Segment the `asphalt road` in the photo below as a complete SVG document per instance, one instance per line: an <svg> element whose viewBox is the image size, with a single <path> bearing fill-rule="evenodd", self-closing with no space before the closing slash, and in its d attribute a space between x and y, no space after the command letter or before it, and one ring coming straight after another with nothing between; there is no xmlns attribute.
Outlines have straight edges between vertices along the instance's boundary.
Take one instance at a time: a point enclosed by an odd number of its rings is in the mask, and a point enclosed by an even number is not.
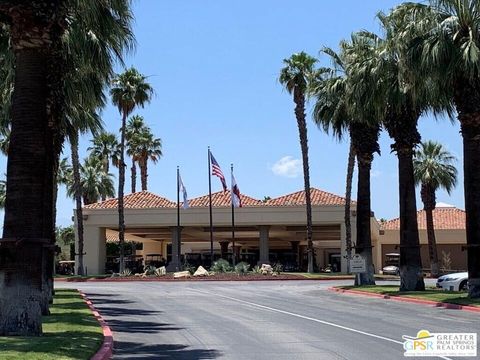
<svg viewBox="0 0 480 360"><path fill-rule="evenodd" d="M57 287L76 287L84 291L108 322L114 333L114 359L296 359L353 359L358 360L403 359L402 335L415 336L421 328L434 332L480 332L480 314L466 312L335 293L325 290L330 286L338 284L350 284L352 281L273 281L269 282L114 282L58 283Z"/></svg>

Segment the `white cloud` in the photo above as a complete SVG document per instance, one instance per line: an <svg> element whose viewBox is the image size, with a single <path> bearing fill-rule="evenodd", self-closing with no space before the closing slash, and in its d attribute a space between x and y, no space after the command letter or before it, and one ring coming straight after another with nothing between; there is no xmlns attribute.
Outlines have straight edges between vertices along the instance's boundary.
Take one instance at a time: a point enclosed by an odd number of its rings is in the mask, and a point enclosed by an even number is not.
<svg viewBox="0 0 480 360"><path fill-rule="evenodd" d="M284 156L274 164L271 168L272 172L276 175L291 178L296 178L301 174L302 170L302 161L298 159L295 159L291 156Z"/></svg>

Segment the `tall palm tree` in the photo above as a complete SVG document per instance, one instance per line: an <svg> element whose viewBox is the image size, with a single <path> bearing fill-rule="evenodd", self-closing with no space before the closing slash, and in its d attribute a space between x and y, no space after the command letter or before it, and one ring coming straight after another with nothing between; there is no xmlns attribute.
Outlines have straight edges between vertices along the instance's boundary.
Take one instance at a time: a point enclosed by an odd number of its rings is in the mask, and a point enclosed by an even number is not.
<svg viewBox="0 0 480 360"><path fill-rule="evenodd" d="M137 135L136 143L137 155L139 165L141 173L141 181L142 191L148 190L147 182L148 176L148 162L149 160L155 163L159 160L162 155L162 143L160 138L154 138L153 134L150 131L150 129L145 129L143 132Z"/></svg>
<svg viewBox="0 0 480 360"><path fill-rule="evenodd" d="M5 54L5 48L2 33L8 32L9 39L8 56L0 56L3 66L5 58L16 59L10 62L13 76L4 76L5 71L0 71L0 76L10 82L1 81L2 88L1 95L0 116L11 120L11 130L10 153L7 172L9 184L5 215L4 238L21 236L25 238L48 239L54 242L55 220L55 175L63 142L67 135L62 122L79 108L77 101L78 95L95 90L100 93L111 74L114 61L132 44L130 0L107 1L103 0L32 1L22 2L13 0L0 3L0 53ZM12 295L16 301L2 301L2 304L16 303L15 311L4 307L0 308L1 315L6 314L14 320L2 322L6 327L0 326L0 334L24 334L37 335L41 333L41 319L36 306L27 305L40 296L41 311L45 310L45 297L38 294L35 286L25 286L26 294L19 296L19 283L15 283L18 288L8 285L2 293L4 299ZM26 250L19 250L19 271L24 273L21 277L23 282L37 284L39 276L53 284L51 271L54 257L48 254L46 263L41 259L42 255L33 244ZM89 81L79 82L73 80L103 71L103 83ZM28 269L21 265L27 257L32 265ZM89 62L88 66L80 66L78 61ZM15 214L30 214L19 218Z"/></svg>
<svg viewBox="0 0 480 360"><path fill-rule="evenodd" d="M92 155L85 159L83 164L80 167L80 184L82 193L81 194L84 206L97 202L104 196L113 197L115 194L113 178L113 175L104 171L104 164L102 160ZM75 195L76 187L72 181L67 188L67 195L74 197Z"/></svg>
<svg viewBox="0 0 480 360"><path fill-rule="evenodd" d="M134 115L129 120L126 127L126 137L127 155L131 157L132 162L131 171L131 192L134 193L136 192L136 164L138 160L138 139L138 135L147 129L147 127L142 116Z"/></svg>
<svg viewBox="0 0 480 360"><path fill-rule="evenodd" d="M119 145L115 134L106 132L102 132L91 140L92 146L87 149L94 156L98 158L103 162L104 166L104 172L109 173L109 169L110 161L114 166L118 166L119 152ZM106 200L106 197L102 197L102 201Z"/></svg>
<svg viewBox="0 0 480 360"><path fill-rule="evenodd" d="M480 221L480 169L478 165L480 161L480 143L478 139L480 135L480 68L479 64L480 50L480 3L475 0L430 0L429 12L423 21L429 25L423 34L416 39L412 46L413 59L420 60L419 72L424 76L429 75L440 83L445 94L453 101L461 128L461 133L463 138L464 160L463 166L464 170L465 206L467 215L466 228L469 283L469 296L473 298L480 298ZM419 5L413 11L418 11L424 7Z"/></svg>
<svg viewBox="0 0 480 360"><path fill-rule="evenodd" d="M314 273L314 258L312 236L312 215L310 189L309 162L308 159L308 141L305 108L307 88L315 72L315 64L317 60L304 52L294 54L289 58L283 60L285 66L281 69L279 81L293 97L295 105L295 114L298 126L303 165L304 185L306 201L307 234L308 273Z"/></svg>
<svg viewBox="0 0 480 360"><path fill-rule="evenodd" d="M446 150L441 144L431 141L421 143L420 149L415 152L414 165L414 172L416 184L421 186L421 196L426 215L427 231L430 264L432 276L437 277L439 274L439 266L434 228L433 215L433 211L436 206L436 190L440 188L444 189L450 194L451 190L455 187L457 180L457 170L453 163L456 162L456 158Z"/></svg>
<svg viewBox="0 0 480 360"><path fill-rule="evenodd" d="M375 284L371 234L371 203L370 178L371 164L375 154L380 152L378 141L380 129L379 121L372 121L370 109L360 106L352 92L352 67L350 62L354 61L359 47L363 46L362 39L353 33L351 42L342 41L340 45L342 52L338 54L328 47L322 51L331 57L334 68L325 72L328 76L319 76L314 83L313 91L317 99L313 112L315 122L327 132L331 129L340 140L347 132L350 136L351 148L349 156L349 166L351 162L352 153L358 158L357 216L356 229L357 234L356 253L361 255L365 258L367 271L357 275L355 281L357 285L368 285ZM353 169L348 167L347 183L351 186ZM344 217L350 219L350 213ZM351 244L347 244L347 248L351 248ZM347 193L352 190L347 187Z"/></svg>
<svg viewBox="0 0 480 360"><path fill-rule="evenodd" d="M146 81L146 77L138 72L135 68L132 67L121 74L119 74L114 78L110 92L113 102L117 107L122 116L121 125L120 153L119 166L118 204L119 224L120 265L119 263L120 272L124 270L124 235L125 231L124 208L123 200L124 194L125 172L125 164L124 160L126 124L127 118L137 106L143 106L150 101L153 94L153 90L150 84Z"/></svg>
<svg viewBox="0 0 480 360"><path fill-rule="evenodd" d="M23 246L9 247L9 262L0 264L0 279L17 278L15 282L1 281L0 317L4 320L0 323L0 335L41 335L41 311L42 287L34 285L43 282L44 269L43 240L52 238L53 188L54 179L51 154L53 153L52 128L47 110L49 99L49 67L58 57L55 53L63 33L66 10L58 1L45 2L40 0L24 2L6 0L0 3L0 20L3 33L7 32L9 37L9 49L15 66L12 72L13 92L7 100L12 106L7 111L11 120L11 135L7 168L7 191L3 232L4 239L21 237L26 240ZM23 265L29 263L28 268Z"/></svg>
<svg viewBox="0 0 480 360"><path fill-rule="evenodd" d="M419 14L410 12L411 2L397 7L388 16L382 13L378 15L385 34L383 39L373 33L365 32L360 33L365 40L365 46L357 63L355 72L357 76L355 93L359 102L377 109L376 114L382 121L383 126L393 141L391 148L396 154L398 159L400 222L400 274L401 280L400 291L425 290L420 252L413 164L414 151L421 139L417 127L419 117L429 111L439 112L448 106L448 101L442 94L438 85L430 79L417 77L410 66L408 49L412 39L420 33L422 23L417 21Z"/></svg>

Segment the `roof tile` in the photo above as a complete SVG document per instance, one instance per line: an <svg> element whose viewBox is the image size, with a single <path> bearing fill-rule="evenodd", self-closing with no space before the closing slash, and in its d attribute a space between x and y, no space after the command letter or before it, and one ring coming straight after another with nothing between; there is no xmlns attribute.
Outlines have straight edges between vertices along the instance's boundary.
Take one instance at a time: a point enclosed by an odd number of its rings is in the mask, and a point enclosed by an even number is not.
<svg viewBox="0 0 480 360"><path fill-rule="evenodd" d="M156 208L171 208L176 207L176 203L157 195L147 191L142 191L129 194L124 196L124 205L125 209L133 209ZM113 209L118 207L118 199L114 198L103 201L91 204L85 206L84 208L89 209Z"/></svg>
<svg viewBox="0 0 480 360"><path fill-rule="evenodd" d="M465 211L454 207L438 207L433 212L434 228L437 230L465 230L466 216ZM400 230L400 222L399 217L385 222L380 227L385 230ZM424 210L417 211L418 228L423 230L426 229L426 214Z"/></svg>
<svg viewBox="0 0 480 360"><path fill-rule="evenodd" d="M345 198L337 195L314 188L311 188L310 191L311 201L312 205L322 206L327 205L345 205ZM268 201L266 203L267 206L293 206L306 205L305 191L300 191L275 198ZM351 204L356 204L353 200Z"/></svg>
<svg viewBox="0 0 480 360"><path fill-rule="evenodd" d="M230 191L228 190L224 192L222 191L212 193L212 207L227 207L231 206L231 198ZM205 207L209 206L209 195L199 197L195 198L189 200L189 207ZM243 207L254 206L260 206L263 204L262 201L253 198L243 194L240 194L242 205Z"/></svg>

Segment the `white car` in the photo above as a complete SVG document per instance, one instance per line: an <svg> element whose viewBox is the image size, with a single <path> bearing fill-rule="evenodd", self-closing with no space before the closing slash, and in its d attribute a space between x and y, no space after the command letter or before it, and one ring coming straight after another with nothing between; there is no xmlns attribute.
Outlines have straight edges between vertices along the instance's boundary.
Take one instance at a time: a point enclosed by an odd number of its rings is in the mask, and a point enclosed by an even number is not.
<svg viewBox="0 0 480 360"><path fill-rule="evenodd" d="M468 272L462 272L458 273L454 273L445 275L439 277L436 284L437 288L441 288L445 290L458 291L464 291L468 290Z"/></svg>

